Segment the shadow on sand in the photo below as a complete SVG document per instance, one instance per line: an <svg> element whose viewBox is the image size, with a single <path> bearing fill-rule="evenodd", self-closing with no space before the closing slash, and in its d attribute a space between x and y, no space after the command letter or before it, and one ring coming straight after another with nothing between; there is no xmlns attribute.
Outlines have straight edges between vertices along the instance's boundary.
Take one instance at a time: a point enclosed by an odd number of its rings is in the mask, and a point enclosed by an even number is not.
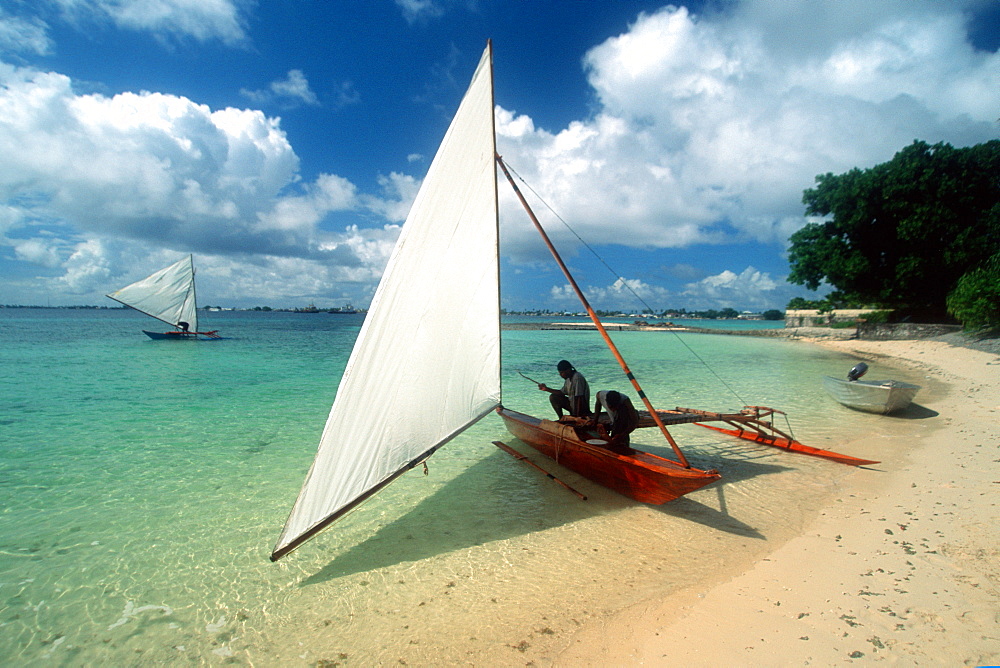
<svg viewBox="0 0 1000 668"><path fill-rule="evenodd" d="M371 537L351 547L317 572L301 581L300 586L310 586L345 576L424 559L454 551L549 529L587 518L635 506L637 502L606 489L562 467L514 439L507 442L528 456L533 462L588 496L589 501L583 501L538 472L498 451L470 467L398 519L382 527ZM659 507L664 513L723 531L757 539L766 538L755 529L728 514L724 500L724 483L784 471L787 467L738 458L713 457L706 466L723 470L724 479L717 484L721 511L688 498L682 498ZM525 476L532 496L529 503L524 502ZM456 503L455 499L476 499L471 503ZM509 503L513 495L521 497L517 503Z"/></svg>
<svg viewBox="0 0 1000 668"><path fill-rule="evenodd" d="M940 415L938 412L918 404L912 403L903 409L889 414L881 414L854 408L847 406L841 406L848 411L865 415L891 419L900 419L913 420L933 418Z"/></svg>
<svg viewBox="0 0 1000 668"><path fill-rule="evenodd" d="M761 476L791 470L789 466L780 465L755 461L757 453L750 450L749 455L745 452L740 456L723 457L719 456L712 457L710 465L719 469L724 478L708 489L714 489L718 499L718 510L688 497L682 497L660 507L661 512L679 518L695 522L720 531L755 539L766 540L766 536L762 534L755 528L741 521L729 513L726 492L727 485ZM694 466L703 467L701 462L691 461ZM768 455L758 455L762 459ZM705 462L706 468L710 464Z"/></svg>
<svg viewBox="0 0 1000 668"><path fill-rule="evenodd" d="M925 419L937 417L940 415L938 412L919 404L911 403L906 409L886 417L892 417L911 420Z"/></svg>

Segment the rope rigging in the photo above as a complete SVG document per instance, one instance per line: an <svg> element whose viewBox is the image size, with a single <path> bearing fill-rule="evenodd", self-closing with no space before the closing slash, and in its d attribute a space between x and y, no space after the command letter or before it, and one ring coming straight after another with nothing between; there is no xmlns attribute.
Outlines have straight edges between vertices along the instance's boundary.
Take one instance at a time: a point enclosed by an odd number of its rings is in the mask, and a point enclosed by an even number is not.
<svg viewBox="0 0 1000 668"><path fill-rule="evenodd" d="M507 164L508 168L517 178L570 233L578 239L579 243L589 251L635 298L639 302L651 313L655 312L652 308L632 287L627 280L614 269L558 214L538 192L534 190L514 168ZM746 400L693 349L692 349L678 332L670 330L676 339L731 393L745 406Z"/></svg>

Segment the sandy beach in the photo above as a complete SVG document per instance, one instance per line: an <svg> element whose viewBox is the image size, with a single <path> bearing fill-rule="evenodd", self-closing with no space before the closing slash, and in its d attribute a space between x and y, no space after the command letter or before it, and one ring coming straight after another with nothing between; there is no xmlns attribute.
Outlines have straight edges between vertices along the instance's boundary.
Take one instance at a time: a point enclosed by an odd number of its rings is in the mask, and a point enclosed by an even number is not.
<svg viewBox="0 0 1000 668"><path fill-rule="evenodd" d="M837 665L883 662L899 665L994 665L1000 663L1000 438L1000 356L939 341L863 341L812 338L810 343L849 353L861 360L916 369L945 390L917 396L916 402L926 411L920 420L886 416L885 420L903 420L901 442L879 437L858 444L857 452L884 452L883 462L869 470L857 470L845 479L841 493L801 535L714 586L695 586L661 600L646 602L584 626L553 662L559 666L661 665L666 666L743 666Z"/></svg>

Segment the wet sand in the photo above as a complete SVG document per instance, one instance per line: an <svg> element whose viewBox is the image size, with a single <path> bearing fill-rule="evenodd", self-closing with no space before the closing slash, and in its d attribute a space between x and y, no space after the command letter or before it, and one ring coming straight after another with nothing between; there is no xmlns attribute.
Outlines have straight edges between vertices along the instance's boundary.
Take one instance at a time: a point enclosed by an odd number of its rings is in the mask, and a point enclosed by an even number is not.
<svg viewBox="0 0 1000 668"><path fill-rule="evenodd" d="M916 396L921 420L885 416L883 420L900 420L899 439L877 435L858 443L857 452L885 452L878 476L860 469L841 481L842 493L800 534L754 562L747 570L715 579L716 586L694 586L662 599L647 601L586 624L552 662L558 666L660 665L664 666L825 665L884 662L900 665L986 665L1000 663L1000 447L1000 355L934 341L861 341L830 338L806 340L872 362L910 368L924 374L930 383L943 383L944 391Z"/></svg>

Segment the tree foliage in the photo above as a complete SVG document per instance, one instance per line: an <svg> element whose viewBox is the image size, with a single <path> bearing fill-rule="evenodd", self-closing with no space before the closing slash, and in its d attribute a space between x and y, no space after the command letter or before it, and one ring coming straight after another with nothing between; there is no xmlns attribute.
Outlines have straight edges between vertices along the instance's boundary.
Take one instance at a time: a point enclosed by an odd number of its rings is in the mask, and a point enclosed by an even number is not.
<svg viewBox="0 0 1000 668"><path fill-rule="evenodd" d="M982 266L971 271L960 278L955 289L947 298L948 311L959 320L967 330L975 330L1000 327L1000 252Z"/></svg>
<svg viewBox="0 0 1000 668"><path fill-rule="evenodd" d="M822 313L831 311L835 309L857 309L870 307L869 303L853 299L849 299L842 293L838 291L833 291L821 300L807 300L801 297L795 297L790 300L787 306L788 309L800 309L817 310Z"/></svg>
<svg viewBox="0 0 1000 668"><path fill-rule="evenodd" d="M827 217L824 222L808 224L790 237L790 281L816 290L824 281L835 287L847 301L871 303L919 315L945 316L947 297L966 273L980 267L1000 248L1000 141L996 140L958 150L947 144L930 145L917 141L897 153L891 161L863 170L856 168L838 176L829 173L816 177L817 186L803 192L807 215Z"/></svg>

